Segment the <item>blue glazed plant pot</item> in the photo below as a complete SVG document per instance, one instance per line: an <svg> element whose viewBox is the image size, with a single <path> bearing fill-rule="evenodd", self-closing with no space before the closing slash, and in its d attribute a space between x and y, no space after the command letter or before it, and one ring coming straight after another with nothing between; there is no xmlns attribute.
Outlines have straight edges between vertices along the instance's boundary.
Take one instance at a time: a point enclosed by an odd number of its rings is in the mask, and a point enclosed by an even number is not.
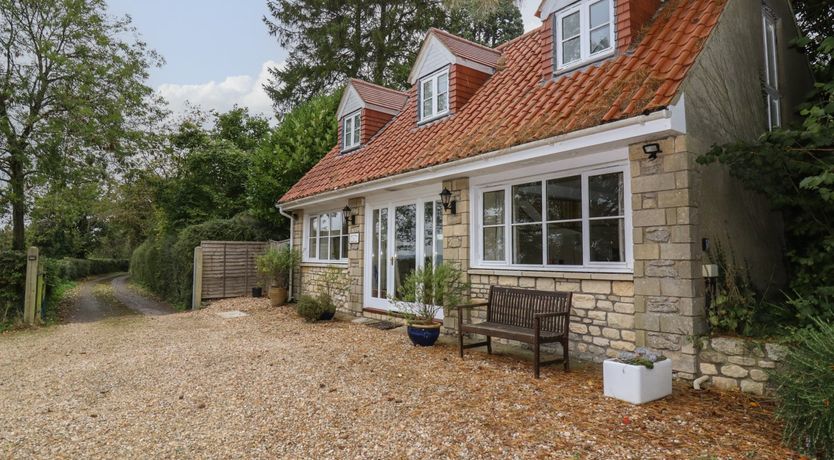
<svg viewBox="0 0 834 460"><path fill-rule="evenodd" d="M407 328L408 335L413 344L419 346L432 346L438 339L440 331L440 324L422 325L416 324L414 325L408 325Z"/></svg>

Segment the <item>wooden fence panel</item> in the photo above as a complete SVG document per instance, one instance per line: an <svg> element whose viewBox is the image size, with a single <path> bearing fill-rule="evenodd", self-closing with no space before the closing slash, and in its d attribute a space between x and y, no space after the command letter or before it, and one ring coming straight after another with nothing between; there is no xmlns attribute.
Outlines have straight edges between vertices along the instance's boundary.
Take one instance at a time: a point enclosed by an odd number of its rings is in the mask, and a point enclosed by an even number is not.
<svg viewBox="0 0 834 460"><path fill-rule="evenodd" d="M202 299L214 299L247 296L251 294L251 288L259 285L259 280L255 262L256 258L266 252L271 243L268 242L203 241L200 246L202 250Z"/></svg>

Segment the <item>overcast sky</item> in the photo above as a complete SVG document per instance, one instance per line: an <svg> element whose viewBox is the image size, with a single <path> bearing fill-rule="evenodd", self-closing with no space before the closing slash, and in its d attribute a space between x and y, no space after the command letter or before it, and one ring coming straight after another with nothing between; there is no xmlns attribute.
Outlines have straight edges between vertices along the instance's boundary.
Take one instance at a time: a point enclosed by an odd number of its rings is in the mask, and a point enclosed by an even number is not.
<svg viewBox="0 0 834 460"><path fill-rule="evenodd" d="M282 62L288 55L267 32L261 20L267 11L266 0L108 0L112 14L120 15L130 14L144 41L164 57L166 64L161 68L153 69L150 82L169 102L173 111L182 111L188 101L205 109L227 110L236 104L249 107L252 112L272 116L271 102L261 87L268 79L267 69ZM539 0L523 0L521 6L526 31L536 27L541 23L534 15Z"/></svg>

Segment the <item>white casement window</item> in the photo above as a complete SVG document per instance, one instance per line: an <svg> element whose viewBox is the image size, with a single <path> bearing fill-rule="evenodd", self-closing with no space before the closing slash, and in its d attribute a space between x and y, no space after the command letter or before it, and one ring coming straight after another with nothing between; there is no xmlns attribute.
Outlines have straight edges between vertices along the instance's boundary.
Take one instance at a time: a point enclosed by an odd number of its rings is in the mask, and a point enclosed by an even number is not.
<svg viewBox="0 0 834 460"><path fill-rule="evenodd" d="M566 175L528 179L502 185L486 187L478 191L477 218L476 228L478 265L577 270L581 269L626 270L630 267L630 235L629 202L626 184L626 165Z"/></svg>
<svg viewBox="0 0 834 460"><path fill-rule="evenodd" d="M361 141L361 112L357 111L358 112L345 116L343 122L343 150L349 150L358 147Z"/></svg>
<svg viewBox="0 0 834 460"><path fill-rule="evenodd" d="M614 7L613 0L583 0L574 5L555 13L554 27L556 36L555 42L557 70L562 70L579 66L588 61L609 55L614 52Z"/></svg>
<svg viewBox="0 0 834 460"><path fill-rule="evenodd" d="M425 121L437 118L449 112L449 71L445 69L420 80L420 96L419 101L420 121Z"/></svg>
<svg viewBox="0 0 834 460"><path fill-rule="evenodd" d="M313 215L308 217L306 228L307 232L304 260L312 262L346 262L348 257L348 229L341 210L332 212Z"/></svg>
<svg viewBox="0 0 834 460"><path fill-rule="evenodd" d="M781 126L781 95L779 90L777 48L777 38L776 17L766 9L763 11L764 51L764 62L765 66L764 71L764 87L766 95L767 112L768 120L768 128L772 130Z"/></svg>

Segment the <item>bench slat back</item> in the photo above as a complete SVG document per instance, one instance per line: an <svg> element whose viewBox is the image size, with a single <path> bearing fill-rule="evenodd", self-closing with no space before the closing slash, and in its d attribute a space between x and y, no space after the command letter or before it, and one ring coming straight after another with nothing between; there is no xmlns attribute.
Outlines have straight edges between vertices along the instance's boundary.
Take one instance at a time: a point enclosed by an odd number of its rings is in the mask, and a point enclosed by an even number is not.
<svg viewBox="0 0 834 460"><path fill-rule="evenodd" d="M541 291L491 286L487 311L487 321L519 327L528 328L533 328L533 315L539 313L553 313L570 312L570 293ZM566 332L569 316L542 319L541 330L561 334Z"/></svg>

